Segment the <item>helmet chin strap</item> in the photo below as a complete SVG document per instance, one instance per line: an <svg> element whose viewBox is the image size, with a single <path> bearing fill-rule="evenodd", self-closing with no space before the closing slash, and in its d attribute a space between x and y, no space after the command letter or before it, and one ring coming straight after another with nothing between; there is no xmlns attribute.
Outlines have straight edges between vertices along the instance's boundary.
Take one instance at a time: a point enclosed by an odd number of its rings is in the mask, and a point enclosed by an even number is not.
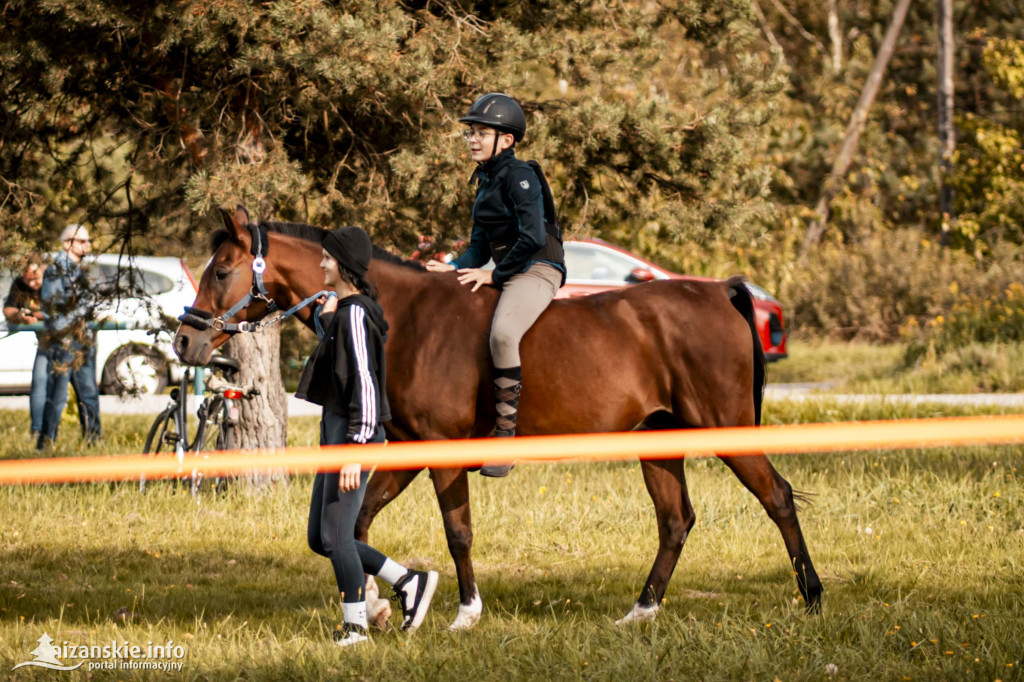
<svg viewBox="0 0 1024 682"><path fill-rule="evenodd" d="M478 162L478 165L482 165L493 159L497 156L498 152L498 145L499 137L504 134L508 134L495 129L495 133L494 140L492 148L492 155L488 159Z"/></svg>

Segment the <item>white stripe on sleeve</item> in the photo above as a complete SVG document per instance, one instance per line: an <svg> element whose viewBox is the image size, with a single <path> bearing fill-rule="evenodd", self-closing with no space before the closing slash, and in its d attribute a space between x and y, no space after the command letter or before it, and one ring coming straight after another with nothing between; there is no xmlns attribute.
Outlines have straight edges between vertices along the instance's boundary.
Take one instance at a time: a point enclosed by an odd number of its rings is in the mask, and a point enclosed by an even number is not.
<svg viewBox="0 0 1024 682"><path fill-rule="evenodd" d="M365 312L361 305L351 305L350 310L350 323L357 370L360 380L361 387L360 400L362 406L361 423L357 432L352 436L354 440L360 443L367 443L375 435L377 420L377 403L375 389L368 355L366 333Z"/></svg>

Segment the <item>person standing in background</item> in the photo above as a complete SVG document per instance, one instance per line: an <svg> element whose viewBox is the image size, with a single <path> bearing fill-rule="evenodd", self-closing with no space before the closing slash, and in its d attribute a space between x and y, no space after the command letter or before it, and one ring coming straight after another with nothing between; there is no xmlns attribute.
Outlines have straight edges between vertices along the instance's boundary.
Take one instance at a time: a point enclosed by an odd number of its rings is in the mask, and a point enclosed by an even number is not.
<svg viewBox="0 0 1024 682"><path fill-rule="evenodd" d="M3 314L8 323L12 325L27 325L39 323L43 318L41 299L41 292L44 270L41 258L37 256L30 256L21 276L15 279L4 301ZM36 331L37 341L37 351L33 365L30 393L30 428L32 440L37 441L41 430L46 398L46 378L48 366L42 343L42 334Z"/></svg>
<svg viewBox="0 0 1024 682"><path fill-rule="evenodd" d="M81 260L91 251L91 241L87 228L78 224L69 224L61 234L62 249L44 273L41 296L44 315L46 355L48 363L45 407L36 449L43 449L56 441L61 417L67 401L69 380L75 389L83 435L90 444L102 436L99 407L99 394L96 378L96 361L95 338L87 323L91 313L93 299L90 285L81 266Z"/></svg>

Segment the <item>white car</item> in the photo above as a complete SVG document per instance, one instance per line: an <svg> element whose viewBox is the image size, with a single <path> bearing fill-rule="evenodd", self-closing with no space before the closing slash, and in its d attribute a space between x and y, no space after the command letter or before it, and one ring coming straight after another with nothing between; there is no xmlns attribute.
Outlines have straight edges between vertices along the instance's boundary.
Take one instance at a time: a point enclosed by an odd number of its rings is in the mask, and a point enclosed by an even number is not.
<svg viewBox="0 0 1024 682"><path fill-rule="evenodd" d="M171 257L134 257L134 271L128 270L128 261L115 253L87 257L84 263L90 279L100 285L115 286L124 293L99 306L96 317L116 324L120 329L100 329L96 334L96 354L97 380L101 393L160 393L169 382L179 380L182 371L170 343L173 334L151 335L148 330L165 327L160 318L176 318L195 298L198 285L182 259ZM0 393L27 393L31 383L31 373L37 347L36 334L32 331L11 331L0 315ZM15 275L9 272L0 275L0 296L6 296Z"/></svg>

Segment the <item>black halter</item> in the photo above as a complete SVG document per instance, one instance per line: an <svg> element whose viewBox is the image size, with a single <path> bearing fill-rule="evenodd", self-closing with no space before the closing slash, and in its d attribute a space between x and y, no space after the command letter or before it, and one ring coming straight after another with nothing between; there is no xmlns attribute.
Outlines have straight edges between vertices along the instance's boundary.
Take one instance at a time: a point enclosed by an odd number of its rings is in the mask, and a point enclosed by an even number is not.
<svg viewBox="0 0 1024 682"><path fill-rule="evenodd" d="M253 274L253 280L249 292L225 313L215 317L211 312L189 306L185 306L185 313L177 318L182 323L202 331L211 328L231 334L242 332L254 332L264 325L259 321L252 322L244 321L236 323L228 322L235 315L254 301L263 301L267 306L267 314L278 310L277 304L269 295L263 281L263 274L267 268L264 257L269 245L266 226L249 223L247 227L251 235L251 252L254 257L251 267ZM280 321L281 315L264 324L270 324ZM292 314L298 308L294 308L288 312Z"/></svg>

